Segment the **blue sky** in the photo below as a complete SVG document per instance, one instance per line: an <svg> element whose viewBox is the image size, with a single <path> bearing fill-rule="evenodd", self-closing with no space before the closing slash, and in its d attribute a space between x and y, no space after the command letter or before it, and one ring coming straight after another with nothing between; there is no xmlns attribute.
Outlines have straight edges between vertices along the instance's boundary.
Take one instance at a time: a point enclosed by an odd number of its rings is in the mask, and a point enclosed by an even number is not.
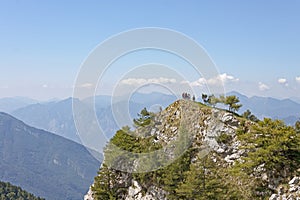
<svg viewBox="0 0 300 200"><path fill-rule="evenodd" d="M215 1L207 1L191 0L187 1L171 0L136 1L61 1L1 0L0 7L0 97L11 96L25 96L39 99L64 98L72 95L72 88L81 64L93 49L101 42L111 36L129 29L147 27L159 27L172 29L184 33L195 40L204 47L216 64L220 73L239 81L228 82L226 86L227 90L235 90L248 95L260 95L284 98L294 96L300 98L300 77L298 82L296 78L300 76L300 1L294 0L283 1L275 0L255 0L241 1L237 0ZM196 78L191 76L189 82L197 82Z"/></svg>

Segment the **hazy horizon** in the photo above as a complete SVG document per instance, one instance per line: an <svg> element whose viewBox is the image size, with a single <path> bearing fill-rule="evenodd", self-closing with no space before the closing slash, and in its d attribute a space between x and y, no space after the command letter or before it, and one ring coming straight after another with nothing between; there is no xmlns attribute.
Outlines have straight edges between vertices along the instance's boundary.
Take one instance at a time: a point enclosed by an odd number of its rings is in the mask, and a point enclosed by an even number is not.
<svg viewBox="0 0 300 200"><path fill-rule="evenodd" d="M23 99L28 100L32 100L41 103L53 102L57 101L61 101L66 100L70 98L74 98L72 96L60 97L62 98L57 97L46 99L39 99L30 97L22 96L8 96L4 97L0 97L0 101L2 99L18 99L22 100ZM258 95L254 95L250 96L240 92L236 91L230 91L225 94L236 93L245 96L248 98L258 97L267 98L272 98L280 100L287 100L285 99L291 100L299 104L300 104L300 98L296 97L296 96L283 98L277 97L268 96ZM172 95L181 97L181 94L177 94L165 93L161 91L151 91L145 92L147 91L138 92L138 93L147 95L154 93L158 93L166 95ZM81 99L79 100L83 100L87 98L99 96L103 96L112 97L112 95L108 94L101 94L97 95L97 94L94 96L92 96ZM200 93L195 95L196 98L201 99L201 97L202 93ZM123 95L119 96L115 96L118 97L122 97ZM218 95L220 94L215 94Z"/></svg>
<svg viewBox="0 0 300 200"><path fill-rule="evenodd" d="M206 80L199 74L193 72L190 65L184 62L181 58L165 53L154 51L135 52L120 59L111 66L98 83L99 89L95 94L111 94L117 83L129 86L147 84L172 84L179 89L182 85L182 81L168 77L164 75L155 79L151 79L144 77L127 77L123 76L133 67L147 63L162 63L184 75L185 81L198 93L215 84L217 79L223 82L225 92L236 91L247 96L262 96L282 99L287 98L293 98L300 99L300 58L298 54L300 50L300 27L296 25L300 20L300 1L260 1L256 0L244 2L232 1L221 2L205 1L193 1L185 2L168 0L163 2L159 1L143 2L138 1L109 3L105 1L75 2L67 1L50 1L46 2L30 1L1 1L0 6L0 22L1 26L0 39L0 68L2 72L0 76L0 98L7 97L22 96L40 100L47 100L55 98L63 99L72 96L76 78L83 63L96 46L112 36L128 30L146 27L159 27L176 31L182 33L196 41L208 54L216 66L219 75ZM90 88L89 82L82 87Z"/></svg>

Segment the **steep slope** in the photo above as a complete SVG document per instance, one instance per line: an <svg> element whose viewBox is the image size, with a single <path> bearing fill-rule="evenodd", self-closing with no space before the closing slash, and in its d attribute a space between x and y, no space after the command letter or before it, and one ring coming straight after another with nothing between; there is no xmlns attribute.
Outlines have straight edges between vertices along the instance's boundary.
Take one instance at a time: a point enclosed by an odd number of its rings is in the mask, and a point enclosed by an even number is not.
<svg viewBox="0 0 300 200"><path fill-rule="evenodd" d="M31 127L11 116L0 112L0 180L6 181L20 186L30 192L47 199L82 199L83 195L88 187L90 185L100 163L81 145L51 133Z"/></svg>
<svg viewBox="0 0 300 200"><path fill-rule="evenodd" d="M16 110L12 112L12 115L30 125L31 126L42 129L57 134L66 138L80 143L80 139L78 137L76 133L76 129L74 123L72 109L72 97L64 100L56 102L43 103L43 104L39 103L30 105ZM79 103L79 100L74 100Z"/></svg>
<svg viewBox="0 0 300 200"><path fill-rule="evenodd" d="M281 193L285 192L289 195L300 196L300 189L297 185L293 189L293 194L288 193L290 189L285 186L292 177L300 175L300 136L294 128L286 126L282 122L268 119L255 123L246 120L235 114L222 110L208 107L198 103L186 100L179 100L172 104L160 113L144 113L138 121L140 125L132 132L125 127L117 132L105 149L105 159L91 188L85 199L124 199L128 200L165 199L265 199L278 192L277 188L282 188Z"/></svg>

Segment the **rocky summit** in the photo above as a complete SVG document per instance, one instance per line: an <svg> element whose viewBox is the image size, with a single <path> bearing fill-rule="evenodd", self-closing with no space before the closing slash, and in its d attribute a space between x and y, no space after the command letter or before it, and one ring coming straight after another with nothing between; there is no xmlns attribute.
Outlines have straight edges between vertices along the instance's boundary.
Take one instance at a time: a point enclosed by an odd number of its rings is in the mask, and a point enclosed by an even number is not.
<svg viewBox="0 0 300 200"><path fill-rule="evenodd" d="M124 127L116 133L104 150L105 158L96 178L84 200L109 199L144 200L159 199L274 199L300 199L299 177L300 173L300 139L299 130L290 126L286 126L282 121L267 119L257 122L253 122L234 113L221 109L215 108L196 102L188 100L178 100L158 113L150 113L145 108L134 122L135 126L134 130ZM117 145L119 150L115 151Z"/></svg>

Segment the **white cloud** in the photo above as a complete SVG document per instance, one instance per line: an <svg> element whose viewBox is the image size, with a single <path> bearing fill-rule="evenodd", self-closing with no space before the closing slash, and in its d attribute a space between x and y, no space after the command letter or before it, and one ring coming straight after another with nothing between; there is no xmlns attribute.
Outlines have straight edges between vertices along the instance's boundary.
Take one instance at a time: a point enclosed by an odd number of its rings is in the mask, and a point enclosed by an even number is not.
<svg viewBox="0 0 300 200"><path fill-rule="evenodd" d="M278 81L278 83L282 84L286 84L287 83L287 79L283 78L279 78Z"/></svg>
<svg viewBox="0 0 300 200"><path fill-rule="evenodd" d="M288 83L286 78L279 78L278 81L278 83L286 86L287 88L289 84Z"/></svg>
<svg viewBox="0 0 300 200"><path fill-rule="evenodd" d="M81 88L92 88L93 86L93 84L91 83L84 83L78 86Z"/></svg>
<svg viewBox="0 0 300 200"><path fill-rule="evenodd" d="M227 75L226 73L222 73L224 74L219 75L219 79L224 82L226 83L227 82L235 82L239 81L239 79L232 76L233 75Z"/></svg>
<svg viewBox="0 0 300 200"><path fill-rule="evenodd" d="M299 83L300 83L300 76L299 76L294 79Z"/></svg>
<svg viewBox="0 0 300 200"><path fill-rule="evenodd" d="M261 82L259 82L259 90L261 91L265 91L270 89L271 88L267 85Z"/></svg>
<svg viewBox="0 0 300 200"><path fill-rule="evenodd" d="M191 82L185 81L191 85L189 86L202 86L206 84L207 82L205 78L199 78L199 79L193 82Z"/></svg>
<svg viewBox="0 0 300 200"><path fill-rule="evenodd" d="M182 84L190 84L190 82L186 80L179 82Z"/></svg>
<svg viewBox="0 0 300 200"><path fill-rule="evenodd" d="M141 79L133 78L127 78L129 79L125 79L121 81L121 84L128 85L141 85L146 83L148 81L145 79L139 78Z"/></svg>
<svg viewBox="0 0 300 200"><path fill-rule="evenodd" d="M154 83L155 84L163 84L172 83L176 83L176 79L172 78L158 77L160 78L143 79L145 78L131 78L125 79L121 81L121 84L126 85L142 85Z"/></svg>
<svg viewBox="0 0 300 200"><path fill-rule="evenodd" d="M48 85L47 84L43 84L42 87L44 88L48 88Z"/></svg>
<svg viewBox="0 0 300 200"><path fill-rule="evenodd" d="M240 80L231 75L227 75L226 72L215 77L207 79L203 78L199 78L198 80L188 83L192 86L202 86L207 84L208 85L220 85L228 83L237 82Z"/></svg>

